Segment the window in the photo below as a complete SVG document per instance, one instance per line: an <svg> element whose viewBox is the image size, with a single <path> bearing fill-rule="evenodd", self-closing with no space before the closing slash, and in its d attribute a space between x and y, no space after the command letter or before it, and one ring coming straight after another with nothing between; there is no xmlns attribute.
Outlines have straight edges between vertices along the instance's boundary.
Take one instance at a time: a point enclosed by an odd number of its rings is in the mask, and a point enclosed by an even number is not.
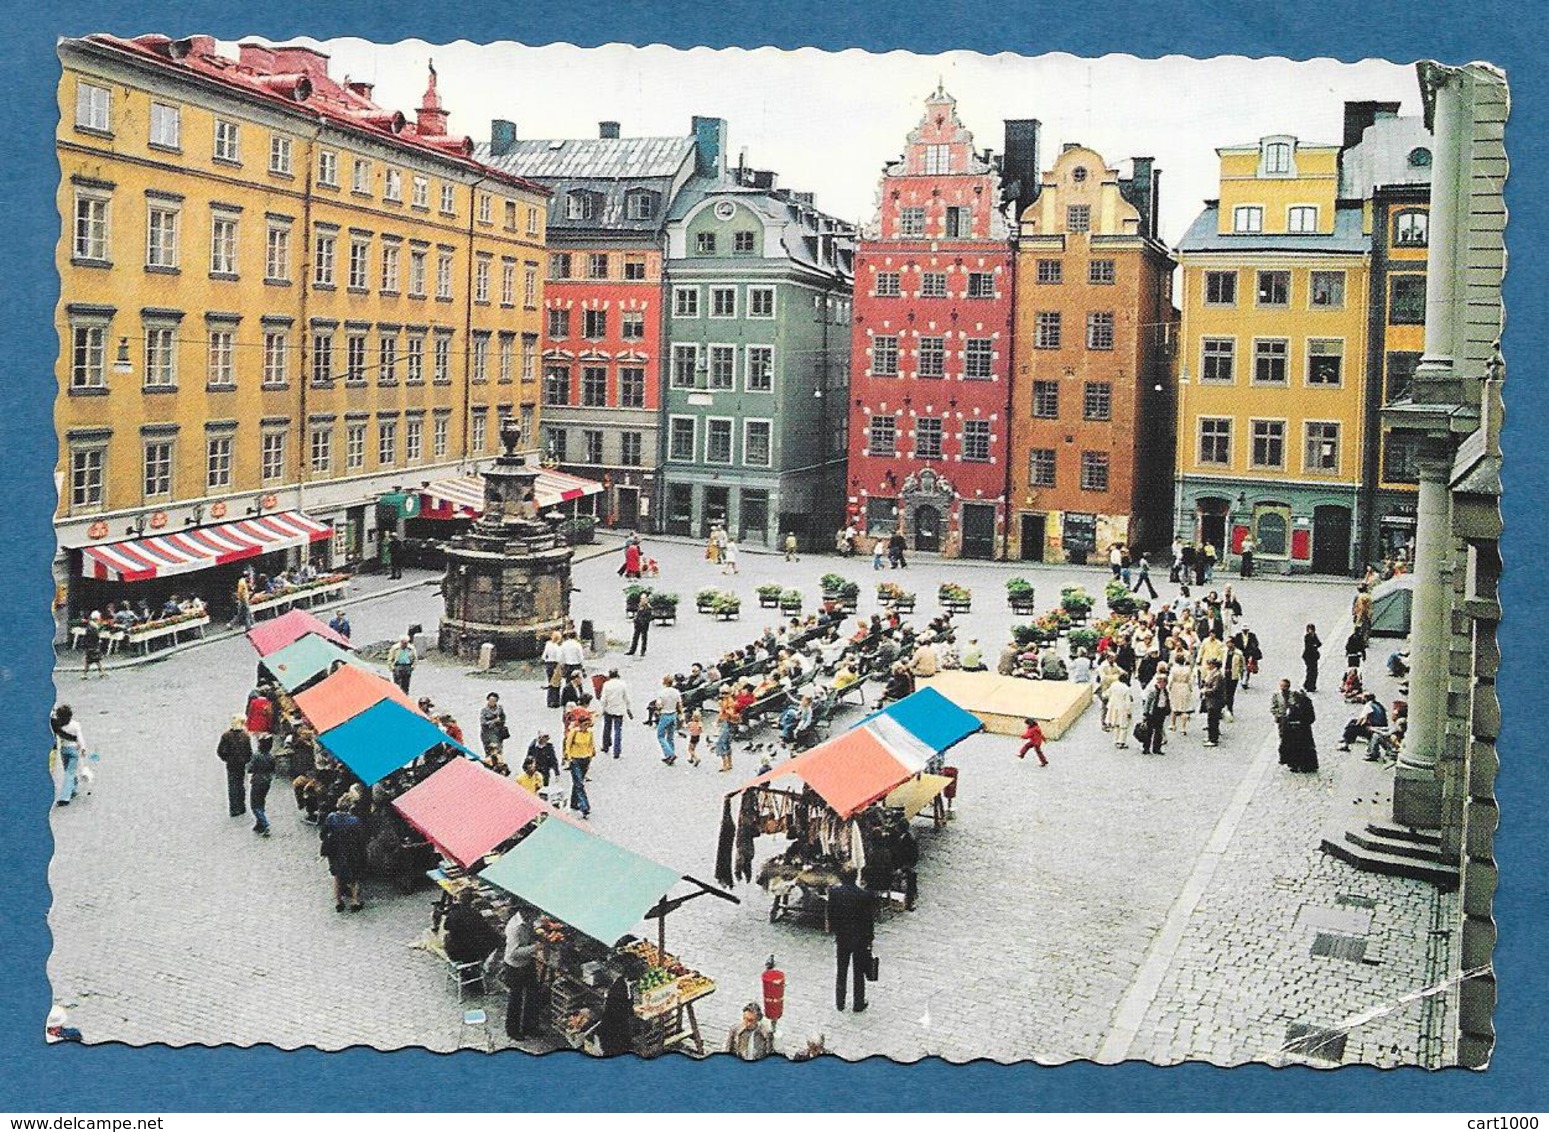
<svg viewBox="0 0 1549 1132"><path fill-rule="evenodd" d="M378 382L382 385L393 385L397 383L397 339L396 332L385 332L380 335L379 344Z"/></svg>
<svg viewBox="0 0 1549 1132"><path fill-rule="evenodd" d="M1202 417L1199 421L1199 456L1198 460L1199 464L1225 466L1230 464L1232 422L1230 418L1218 418Z"/></svg>
<svg viewBox="0 0 1549 1132"><path fill-rule="evenodd" d="M313 474L328 474L331 470L331 446L333 430L331 426L318 426L311 429L309 435L310 468Z"/></svg>
<svg viewBox="0 0 1549 1132"><path fill-rule="evenodd" d="M216 161L240 165L240 144L239 124L233 121L216 118L213 147L213 157Z"/></svg>
<svg viewBox="0 0 1549 1132"><path fill-rule="evenodd" d="M455 185L445 183L441 185L440 198L440 211L444 214L455 214Z"/></svg>
<svg viewBox="0 0 1549 1132"><path fill-rule="evenodd" d="M923 207L905 207L900 209L899 216L899 236L923 236L925 224L925 211Z"/></svg>
<svg viewBox="0 0 1549 1132"><path fill-rule="evenodd" d="M740 230L733 233L733 251L734 255L749 256L756 254L756 233L750 230Z"/></svg>
<svg viewBox="0 0 1549 1132"><path fill-rule="evenodd" d="M233 353L234 343L234 332L229 327L210 328L208 333L207 368L207 384L211 386L229 386L234 384Z"/></svg>
<svg viewBox="0 0 1549 1132"><path fill-rule="evenodd" d="M324 385L332 381L332 365L333 335L327 332L314 333L313 340L312 367L312 380L314 384Z"/></svg>
<svg viewBox="0 0 1549 1132"><path fill-rule="evenodd" d="M698 346L694 344L680 344L673 344L671 379L674 388L693 388L696 383L696 372L698 364Z"/></svg>
<svg viewBox="0 0 1549 1132"><path fill-rule="evenodd" d="M609 257L607 253L588 253L586 257L586 278L600 280L607 279L609 274Z"/></svg>
<svg viewBox="0 0 1549 1132"><path fill-rule="evenodd" d="M78 194L75 203L74 258L102 262L108 261L108 249L109 227L108 221L109 199L104 196Z"/></svg>
<svg viewBox="0 0 1549 1132"><path fill-rule="evenodd" d="M947 297L947 276L945 272L924 272L921 277L920 296L930 298Z"/></svg>
<svg viewBox="0 0 1549 1132"><path fill-rule="evenodd" d="M692 462L696 459L697 439L697 422L694 418L684 417L675 417L671 419L669 431L669 459L682 462Z"/></svg>
<svg viewBox="0 0 1549 1132"><path fill-rule="evenodd" d="M318 184L327 187L338 187L338 155L336 151L321 148L318 152Z"/></svg>
<svg viewBox="0 0 1549 1132"><path fill-rule="evenodd" d="M643 408L645 403L645 390L646 370L641 366L625 366L619 368L619 403L621 407L634 408Z"/></svg>
<svg viewBox="0 0 1549 1132"><path fill-rule="evenodd" d="M736 347L727 345L714 345L709 347L709 389L734 389Z"/></svg>
<svg viewBox="0 0 1549 1132"><path fill-rule="evenodd" d="M405 420L405 460L410 463L417 463L421 461L423 454L423 419L416 417L410 417Z"/></svg>
<svg viewBox="0 0 1549 1132"><path fill-rule="evenodd" d="M1258 205L1235 206L1233 214L1233 231L1239 233L1261 233L1263 228L1263 207Z"/></svg>
<svg viewBox="0 0 1549 1132"><path fill-rule="evenodd" d="M357 194L369 194L372 186L371 164L369 160L354 157L352 167L352 191Z"/></svg>
<svg viewBox="0 0 1549 1132"><path fill-rule="evenodd" d="M1343 308L1345 299L1345 271L1312 271L1310 279L1310 306L1334 309Z"/></svg>
<svg viewBox="0 0 1549 1132"><path fill-rule="evenodd" d="M346 429L346 469L351 471L362 469L365 464L366 425L362 424L347 424Z"/></svg>
<svg viewBox="0 0 1549 1132"><path fill-rule="evenodd" d="M586 220L593 219L596 214L596 195L580 190L569 192L566 197L566 218L570 220Z"/></svg>
<svg viewBox="0 0 1549 1132"><path fill-rule="evenodd" d="M351 384L363 384L366 379L366 366L367 340L365 334L349 334L346 338L346 361L345 382Z"/></svg>
<svg viewBox="0 0 1549 1132"><path fill-rule="evenodd" d="M1029 486L1034 488L1053 487L1056 482L1056 450L1048 448L1034 448L1029 451Z"/></svg>
<svg viewBox="0 0 1549 1132"><path fill-rule="evenodd" d="M1417 451L1414 442L1389 432L1384 434L1382 469L1382 481L1389 483L1414 483L1418 481L1418 470L1416 466Z"/></svg>
<svg viewBox="0 0 1549 1132"><path fill-rule="evenodd" d="M560 463L565 463L568 458L568 435L567 430L546 425L544 431L547 438L547 448L551 458Z"/></svg>
<svg viewBox="0 0 1549 1132"><path fill-rule="evenodd" d="M1058 349L1061 344L1061 313L1057 312L1037 312L1035 323L1035 349Z"/></svg>
<svg viewBox="0 0 1549 1132"><path fill-rule="evenodd" d="M407 336L405 353L406 371L405 379L407 384L414 385L424 384L424 355L425 337L419 333L411 333Z"/></svg>
<svg viewBox="0 0 1549 1132"><path fill-rule="evenodd" d="M335 282L335 267L336 237L331 234L318 234L315 241L314 268L314 285L321 287L333 287Z"/></svg>
<svg viewBox="0 0 1549 1132"><path fill-rule="evenodd" d="M172 455L172 445L170 441L149 441L144 445L143 458L143 493L146 498L171 495Z"/></svg>
<svg viewBox="0 0 1549 1132"><path fill-rule="evenodd" d="M262 384L266 386L284 386L288 380L288 354L289 350L288 335L284 330L271 330L264 331Z"/></svg>
<svg viewBox="0 0 1549 1132"><path fill-rule="evenodd" d="M582 366L581 405L588 407L604 407L607 402L607 368L602 366Z"/></svg>
<svg viewBox="0 0 1549 1132"><path fill-rule="evenodd" d="M383 465L391 465L396 462L397 454L397 422L393 420L379 420L378 425L378 464Z"/></svg>
<svg viewBox="0 0 1549 1132"><path fill-rule="evenodd" d="M772 423L766 420L746 420L744 424L744 465L758 467L768 467L772 465Z"/></svg>
<svg viewBox="0 0 1549 1132"><path fill-rule="evenodd" d="M474 283L474 301L480 303L487 303L489 300L491 257L481 254L476 257Z"/></svg>
<svg viewBox="0 0 1549 1132"><path fill-rule="evenodd" d="M604 436L601 430L587 429L582 431L584 462L592 466L600 465L603 461L603 444Z"/></svg>
<svg viewBox="0 0 1549 1132"><path fill-rule="evenodd" d="M1109 490L1109 453L1105 452L1083 451L1081 459L1080 486L1083 491L1105 492Z"/></svg>
<svg viewBox="0 0 1549 1132"><path fill-rule="evenodd" d="M179 213L177 209L161 207L152 204L148 209L146 267L174 269L178 266L178 237Z"/></svg>
<svg viewBox="0 0 1549 1132"><path fill-rule="evenodd" d="M384 191L383 196L385 200L392 202L402 202L402 172L395 168L388 168L385 172Z"/></svg>
<svg viewBox="0 0 1549 1132"><path fill-rule="evenodd" d="M942 455L943 422L941 418L933 417L917 417L915 421L914 434L915 441L914 456L924 459L939 459Z"/></svg>
<svg viewBox="0 0 1549 1132"><path fill-rule="evenodd" d="M986 463L990 461L991 434L989 420L975 420L964 421L962 440L962 459L966 462Z"/></svg>
<svg viewBox="0 0 1549 1132"><path fill-rule="evenodd" d="M716 250L716 232L698 232L695 238L695 255L713 255Z"/></svg>
<svg viewBox="0 0 1549 1132"><path fill-rule="evenodd" d="M645 257L641 255L625 255L623 261L623 278L627 281L644 281L647 277L647 262Z"/></svg>
<svg viewBox="0 0 1549 1132"><path fill-rule="evenodd" d="M529 309L536 309L537 303L538 281L537 277L538 271L537 264L528 261L524 266L524 308Z"/></svg>
<svg viewBox="0 0 1549 1132"><path fill-rule="evenodd" d="M1207 271L1204 276L1205 290L1205 303L1209 305L1228 306L1235 306L1237 299L1237 271Z"/></svg>
<svg viewBox="0 0 1549 1132"><path fill-rule="evenodd" d="M1422 356L1420 352L1406 352L1389 352L1386 356L1386 381L1384 397L1386 402L1394 402L1408 397L1411 391L1415 372Z"/></svg>
<svg viewBox="0 0 1549 1132"><path fill-rule="evenodd" d="M427 251L420 249L411 249L408 294L412 297L423 298L426 294Z"/></svg>
<svg viewBox="0 0 1549 1132"><path fill-rule="evenodd" d="M1234 364L1235 340L1230 338L1204 338L1203 343L1201 382L1230 383L1234 378Z"/></svg>
<svg viewBox="0 0 1549 1132"><path fill-rule="evenodd" d="M568 253L551 253L548 258L549 267L548 278L552 280L564 280L571 278L572 266L572 256Z"/></svg>
<svg viewBox="0 0 1549 1132"><path fill-rule="evenodd" d="M207 488L211 490L229 488L232 483L232 438L228 436L209 437L207 444Z"/></svg>
<svg viewBox="0 0 1549 1132"><path fill-rule="evenodd" d="M105 352L106 324L74 325L72 329L72 364L71 387L76 389L105 388Z"/></svg>
<svg viewBox="0 0 1549 1132"><path fill-rule="evenodd" d="M1261 307L1288 305L1290 292L1290 273L1286 271L1258 271L1257 276L1257 305Z"/></svg>
<svg viewBox="0 0 1549 1132"><path fill-rule="evenodd" d="M488 380L488 350L491 334L487 331L474 331L472 339L472 374L471 381L476 382L483 382Z"/></svg>
<svg viewBox="0 0 1549 1132"><path fill-rule="evenodd" d="M526 210L526 222L525 227L526 235L530 237L537 237L539 234L539 212L537 208L530 206Z"/></svg>
<svg viewBox="0 0 1549 1132"><path fill-rule="evenodd" d="M1304 470L1308 472L1333 473L1339 471L1339 437L1340 427L1338 422L1306 422L1305 430Z"/></svg>
<svg viewBox="0 0 1549 1132"><path fill-rule="evenodd" d="M180 111L178 107L160 103L151 102L149 144L154 147L177 150L180 146Z"/></svg>
<svg viewBox="0 0 1549 1132"><path fill-rule="evenodd" d="M1090 230L1090 204L1067 205L1066 216L1067 231L1074 233L1086 232Z"/></svg>
<svg viewBox="0 0 1549 1132"><path fill-rule="evenodd" d="M1088 269L1088 282L1092 285L1111 285L1115 283L1116 277L1115 261L1110 259L1089 260Z"/></svg>
<svg viewBox="0 0 1549 1132"><path fill-rule="evenodd" d="M445 413L439 413L433 418L432 441L432 454L434 458L442 458L447 455L449 444L449 415Z"/></svg>
<svg viewBox="0 0 1549 1132"><path fill-rule="evenodd" d="M509 307L515 305L515 281L516 265L514 260L506 259L502 261L501 282L501 305Z"/></svg>
<svg viewBox="0 0 1549 1132"><path fill-rule="evenodd" d="M1088 349L1097 350L1112 350L1114 346L1114 312L1089 312L1087 316L1086 343Z"/></svg>
<svg viewBox="0 0 1549 1132"><path fill-rule="evenodd" d="M674 302L673 313L675 317L697 318L699 314L699 289L692 287L674 288Z"/></svg>
<svg viewBox="0 0 1549 1132"><path fill-rule="evenodd" d="M710 314L711 318L732 318L736 316L736 300L737 292L735 287L712 287L710 291L711 307Z"/></svg>
<svg viewBox="0 0 1549 1132"><path fill-rule="evenodd" d="M1318 229L1318 209L1314 206L1292 206L1288 208L1287 219L1288 231L1292 233L1315 233Z"/></svg>
<svg viewBox="0 0 1549 1132"><path fill-rule="evenodd" d="M1289 341L1285 339L1254 339L1254 383L1284 385L1288 378L1288 361Z"/></svg>
<svg viewBox="0 0 1549 1132"><path fill-rule="evenodd" d="M620 312L620 337L625 340L639 341L645 337L645 316L643 312L635 311Z"/></svg>
<svg viewBox="0 0 1549 1132"><path fill-rule="evenodd" d="M873 415L869 418L868 429L868 455L893 454L896 450L896 415Z"/></svg>
<svg viewBox="0 0 1549 1132"><path fill-rule="evenodd" d="M626 207L626 218L633 221L645 221L653 219L657 210L659 197L657 193L645 190L631 190L626 195L625 201Z"/></svg>
<svg viewBox="0 0 1549 1132"><path fill-rule="evenodd" d="M732 463L733 424L732 420L721 418L711 418L706 420L706 436L705 463L714 464L728 464Z"/></svg>
<svg viewBox="0 0 1549 1132"><path fill-rule="evenodd" d="M559 339L568 338L570 331L570 313L568 309L550 308L547 313L547 333L550 338Z"/></svg>
<svg viewBox="0 0 1549 1132"><path fill-rule="evenodd" d="M927 175L951 173L951 150L949 145L943 144L931 144L924 147L924 171Z"/></svg>
<svg viewBox="0 0 1549 1132"><path fill-rule="evenodd" d="M1033 417L1044 419L1057 419L1059 415L1059 383L1053 380L1036 380L1033 384Z"/></svg>
<svg viewBox="0 0 1549 1132"><path fill-rule="evenodd" d="M773 368L773 347L765 345L749 345L747 349L747 364L746 389L750 392L768 392L772 390Z"/></svg>
<svg viewBox="0 0 1549 1132"><path fill-rule="evenodd" d="M544 367L544 382L543 403L549 405L568 405L570 401L571 372L568 365L551 364Z"/></svg>
<svg viewBox="0 0 1549 1132"><path fill-rule="evenodd" d="M292 139L278 133L270 135L270 146L269 169L271 173L287 176L291 175L293 170L292 157Z"/></svg>
<svg viewBox="0 0 1549 1132"><path fill-rule="evenodd" d="M1285 425L1284 421L1253 420L1251 424L1252 441L1250 462L1253 467L1277 469L1284 467L1284 445Z"/></svg>
<svg viewBox="0 0 1549 1132"><path fill-rule="evenodd" d="M218 215L212 216L210 273L217 275L227 275L234 276L237 272L237 221L234 217Z"/></svg>
<svg viewBox="0 0 1549 1132"><path fill-rule="evenodd" d="M1283 142L1274 142L1265 144L1262 157L1264 173L1269 174L1287 174L1291 172L1291 145Z"/></svg>
<svg viewBox="0 0 1549 1132"><path fill-rule="evenodd" d="M364 292L368 286L369 255L370 253L369 242L362 238L352 238L350 246L348 274L347 284L350 290Z"/></svg>
<svg viewBox="0 0 1549 1132"><path fill-rule="evenodd" d="M917 373L918 377L940 377L944 375L945 339L939 336L921 337L918 341Z"/></svg>
<svg viewBox="0 0 1549 1132"><path fill-rule="evenodd" d="M875 295L882 297L897 297L900 293L900 276L898 272L878 272L875 277Z"/></svg>
<svg viewBox="0 0 1549 1132"><path fill-rule="evenodd" d="M1423 325L1425 320L1426 288L1425 276L1421 274L1403 274L1392 276L1390 281L1389 322L1393 324L1404 324Z"/></svg>
<svg viewBox="0 0 1549 1132"><path fill-rule="evenodd" d="M992 299L996 297L995 286L995 275L991 272L969 272L968 277L967 297L971 299Z"/></svg>
<svg viewBox="0 0 1549 1132"><path fill-rule="evenodd" d="M584 310L583 315L583 337L590 339L601 339L607 337L607 312L603 310Z"/></svg>
<svg viewBox="0 0 1549 1132"><path fill-rule="evenodd" d="M1428 213L1421 211L1410 210L1397 213L1393 223L1394 236L1393 241L1396 246L1423 247L1428 244Z"/></svg>
<svg viewBox="0 0 1549 1132"><path fill-rule="evenodd" d="M77 99L75 124L78 128L106 132L111 129L110 112L110 89L80 82L77 87Z"/></svg>
<svg viewBox="0 0 1549 1132"><path fill-rule="evenodd" d="M968 379L990 379L993 375L993 340L986 338L970 338L965 341L964 364L964 377Z"/></svg>
<svg viewBox="0 0 1549 1132"><path fill-rule="evenodd" d="M399 283L401 248L397 243L388 243L384 242L382 250L381 292L388 294L396 294L399 289Z"/></svg>
<svg viewBox="0 0 1549 1132"><path fill-rule="evenodd" d="M267 484L284 480L287 433L282 431L263 432L261 439L261 480Z"/></svg>
<svg viewBox="0 0 1549 1132"><path fill-rule="evenodd" d="M414 175L411 181L411 207L428 210L429 204L429 185L427 176Z"/></svg>
<svg viewBox="0 0 1549 1132"><path fill-rule="evenodd" d="M452 296L453 252L443 250L438 254L436 278L436 299L441 300L450 300Z"/></svg>
<svg viewBox="0 0 1549 1132"><path fill-rule="evenodd" d="M1338 386L1342 379L1343 341L1339 339L1318 339L1314 338L1307 341L1308 360L1307 381L1309 385Z"/></svg>
<svg viewBox="0 0 1549 1132"><path fill-rule="evenodd" d="M872 342L872 374L876 376L896 376L898 372L898 338L894 336L874 336Z"/></svg>
<svg viewBox="0 0 1549 1132"><path fill-rule="evenodd" d="M948 206L945 211L945 236L949 239L956 238L967 239L972 237L972 215L969 208L956 206Z"/></svg>
<svg viewBox="0 0 1549 1132"><path fill-rule="evenodd" d="M145 330L145 365L144 386L149 387L172 387L176 385L176 371L175 326L147 326Z"/></svg>
<svg viewBox="0 0 1549 1132"><path fill-rule="evenodd" d="M619 434L620 446L620 463L627 467L638 467L642 465L643 446L641 432L625 431Z"/></svg>
<svg viewBox="0 0 1549 1132"><path fill-rule="evenodd" d="M1103 421L1110 420L1112 415L1112 384L1108 382L1086 382L1084 386L1083 409L1083 419L1093 421Z"/></svg>
<svg viewBox="0 0 1549 1132"><path fill-rule="evenodd" d="M432 381L436 384L450 384L450 358L452 342L450 334L438 334L434 340L432 361L433 369Z"/></svg>
<svg viewBox="0 0 1549 1132"><path fill-rule="evenodd" d="M521 368L521 381L528 384L536 380L537 334L525 333L522 336Z"/></svg>

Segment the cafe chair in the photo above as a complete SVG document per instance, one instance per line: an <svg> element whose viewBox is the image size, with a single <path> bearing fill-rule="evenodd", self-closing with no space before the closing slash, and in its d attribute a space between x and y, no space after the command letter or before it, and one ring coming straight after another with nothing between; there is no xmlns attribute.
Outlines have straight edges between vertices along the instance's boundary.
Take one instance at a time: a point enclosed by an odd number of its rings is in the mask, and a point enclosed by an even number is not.
<svg viewBox="0 0 1549 1132"><path fill-rule="evenodd" d="M454 983L457 989L458 1001L462 1002L467 991L471 989L481 995L484 991L483 962L478 960L461 963L456 962L448 958L446 975L449 983Z"/></svg>

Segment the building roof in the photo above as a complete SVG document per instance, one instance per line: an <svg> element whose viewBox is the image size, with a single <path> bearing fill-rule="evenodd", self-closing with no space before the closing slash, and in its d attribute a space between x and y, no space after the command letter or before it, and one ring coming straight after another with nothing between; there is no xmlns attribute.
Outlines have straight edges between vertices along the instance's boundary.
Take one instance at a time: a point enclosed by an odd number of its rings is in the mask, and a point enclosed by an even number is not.
<svg viewBox="0 0 1549 1132"><path fill-rule="evenodd" d="M1502 495L1500 475L1502 462L1501 456L1489 454L1486 428L1481 428L1470 434L1459 446L1451 471L1450 482L1454 491L1465 494Z"/></svg>
<svg viewBox="0 0 1549 1132"><path fill-rule="evenodd" d="M1339 194L1342 199L1367 199L1378 186L1408 185L1430 185L1431 167L1428 160L1433 143L1431 134L1420 116L1391 116L1379 118L1366 128L1359 143L1347 149L1341 157ZM1418 164L1411 160L1418 150L1423 150L1425 160Z"/></svg>
<svg viewBox="0 0 1549 1132"><path fill-rule="evenodd" d="M1362 209L1358 207L1337 207L1334 232L1329 234L1274 233L1244 234L1219 232L1219 205L1212 201L1195 219L1177 246L1178 253L1207 252L1299 252L1357 254L1370 251L1370 237L1363 233Z"/></svg>
<svg viewBox="0 0 1549 1132"><path fill-rule="evenodd" d="M425 102L412 122L403 113L382 108L369 97L373 84L337 81L328 74L328 55L307 47L242 43L238 60L217 53L214 37L200 34L175 41L163 35L145 35L131 39L99 34L65 44L117 56L223 90L227 95L327 122L342 131L368 137L382 144L434 158L544 196L550 191L540 184L474 161L471 138L443 134L447 115L440 102L433 65L430 69Z"/></svg>
<svg viewBox="0 0 1549 1132"><path fill-rule="evenodd" d="M685 135L660 137L564 139L517 141L511 144L509 152L493 157L489 143L477 145L475 155L479 160L519 176L542 180L671 178L676 176L695 150L694 137Z"/></svg>
<svg viewBox="0 0 1549 1132"><path fill-rule="evenodd" d="M846 277L853 275L853 257L856 228L852 223L824 213L788 190L758 188L740 184L733 179L698 174L688 182L674 200L667 219L679 223L701 202L712 196L733 196L754 211L781 226L782 245L789 260L818 271L835 272ZM834 262L827 262L823 259L820 239L824 235L834 240Z"/></svg>

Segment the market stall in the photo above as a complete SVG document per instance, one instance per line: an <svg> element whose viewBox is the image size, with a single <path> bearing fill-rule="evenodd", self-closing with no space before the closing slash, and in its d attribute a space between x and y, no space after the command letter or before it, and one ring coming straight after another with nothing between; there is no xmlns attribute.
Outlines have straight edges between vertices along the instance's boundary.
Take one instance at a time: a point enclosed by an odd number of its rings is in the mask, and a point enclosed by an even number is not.
<svg viewBox="0 0 1549 1132"><path fill-rule="evenodd" d="M295 705L317 732L327 731L385 700L389 700L411 710L418 710L415 701L389 679L361 667L347 664L338 666L331 674L294 696Z"/></svg>
<svg viewBox="0 0 1549 1132"><path fill-rule="evenodd" d="M310 633L262 657L261 665L287 693L294 695L314 681L331 673L336 666L343 664L359 666L364 664L353 652L319 636Z"/></svg>
<svg viewBox="0 0 1549 1132"><path fill-rule="evenodd" d="M346 767L368 788L441 747L451 748L476 761L478 757L472 750L454 740L420 712L389 699L384 699L345 721L319 733L319 743Z"/></svg>
<svg viewBox="0 0 1549 1132"><path fill-rule="evenodd" d="M352 647L350 641L313 615L302 610L292 610L247 630L247 638L261 656L267 656L311 634L346 649Z"/></svg>

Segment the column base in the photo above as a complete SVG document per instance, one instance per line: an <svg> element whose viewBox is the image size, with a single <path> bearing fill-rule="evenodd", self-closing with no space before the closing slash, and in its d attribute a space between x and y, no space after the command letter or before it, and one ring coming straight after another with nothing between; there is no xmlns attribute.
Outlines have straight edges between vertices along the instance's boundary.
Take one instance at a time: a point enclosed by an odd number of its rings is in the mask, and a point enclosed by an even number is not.
<svg viewBox="0 0 1549 1132"><path fill-rule="evenodd" d="M1419 829L1439 829L1442 824L1442 786L1433 769L1407 767L1401 764L1395 770L1392 803L1393 820L1396 824Z"/></svg>

